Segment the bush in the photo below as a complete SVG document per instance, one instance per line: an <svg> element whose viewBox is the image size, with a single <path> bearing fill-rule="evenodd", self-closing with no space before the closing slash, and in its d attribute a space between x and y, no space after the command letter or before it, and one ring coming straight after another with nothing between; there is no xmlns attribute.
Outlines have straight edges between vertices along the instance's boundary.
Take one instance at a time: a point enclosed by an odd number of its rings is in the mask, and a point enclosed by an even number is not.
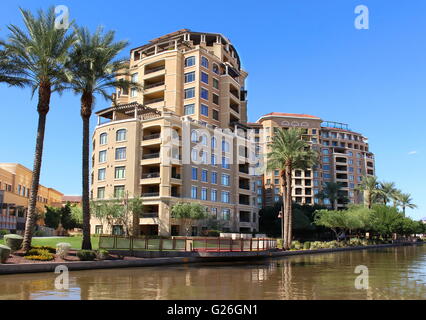
<svg viewBox="0 0 426 320"><path fill-rule="evenodd" d="M15 251L19 250L22 246L23 241L23 237L15 234L8 234L4 236L4 241L7 246L11 248L12 252Z"/></svg>
<svg viewBox="0 0 426 320"><path fill-rule="evenodd" d="M99 249L101 250L98 250L97 254L97 258L100 260L107 260L109 257L109 251L104 249Z"/></svg>
<svg viewBox="0 0 426 320"><path fill-rule="evenodd" d="M297 241L292 241L291 249L299 250L302 248L302 244L299 241L295 240Z"/></svg>
<svg viewBox="0 0 426 320"><path fill-rule="evenodd" d="M50 246L46 246L34 245L36 246L31 246L31 249L37 249L46 250L50 253L55 254L56 252L56 248Z"/></svg>
<svg viewBox="0 0 426 320"><path fill-rule="evenodd" d="M31 249L26 253L25 258L25 259L29 260L48 261L52 260L54 259L54 255L47 250L43 249Z"/></svg>
<svg viewBox="0 0 426 320"><path fill-rule="evenodd" d="M56 246L56 254L60 256L63 259L67 256L71 247L71 244L69 243L58 243Z"/></svg>
<svg viewBox="0 0 426 320"><path fill-rule="evenodd" d="M96 252L91 250L81 250L77 252L77 257L82 261L92 261L96 259Z"/></svg>
<svg viewBox="0 0 426 320"><path fill-rule="evenodd" d="M40 230L36 230L34 233L34 236L38 237L42 237L46 236L46 233L44 231Z"/></svg>
<svg viewBox="0 0 426 320"><path fill-rule="evenodd" d="M7 246L3 245L0 245L0 262L1 264L6 263L7 259L8 259L11 252L11 248Z"/></svg>
<svg viewBox="0 0 426 320"><path fill-rule="evenodd" d="M307 241L308 242L304 242L303 245L303 249L307 250L311 249L311 242Z"/></svg>
<svg viewBox="0 0 426 320"><path fill-rule="evenodd" d="M277 239L277 247L278 249L282 249L283 247L283 240L281 239Z"/></svg>
<svg viewBox="0 0 426 320"><path fill-rule="evenodd" d="M10 233L8 230L0 230L0 238L4 238L2 237Z"/></svg>

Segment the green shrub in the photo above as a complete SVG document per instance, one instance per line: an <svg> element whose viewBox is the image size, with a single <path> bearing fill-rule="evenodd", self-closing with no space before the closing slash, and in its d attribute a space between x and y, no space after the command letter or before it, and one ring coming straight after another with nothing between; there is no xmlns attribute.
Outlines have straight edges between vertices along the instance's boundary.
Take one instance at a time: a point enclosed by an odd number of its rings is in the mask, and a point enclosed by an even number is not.
<svg viewBox="0 0 426 320"><path fill-rule="evenodd" d="M0 263L2 264L6 263L7 259L9 258L11 252L11 248L9 247L4 245L0 245Z"/></svg>
<svg viewBox="0 0 426 320"><path fill-rule="evenodd" d="M77 252L77 257L82 261L92 261L96 259L96 252L91 250L81 250Z"/></svg>
<svg viewBox="0 0 426 320"><path fill-rule="evenodd" d="M291 249L299 250L302 248L302 244L299 241L295 240L297 241L292 241Z"/></svg>
<svg viewBox="0 0 426 320"><path fill-rule="evenodd" d="M8 234L11 233L7 230L0 230L0 238L3 238L3 236Z"/></svg>
<svg viewBox="0 0 426 320"><path fill-rule="evenodd" d="M36 246L31 246L31 249L37 249L46 250L50 253L55 254L56 252L56 248L50 246L46 246L34 245Z"/></svg>
<svg viewBox="0 0 426 320"><path fill-rule="evenodd" d="M101 249L97 251L97 258L100 260L107 260L109 257L109 251L104 249Z"/></svg>
<svg viewBox="0 0 426 320"><path fill-rule="evenodd" d="M307 241L303 243L303 249L307 250L311 249L311 242Z"/></svg>
<svg viewBox="0 0 426 320"><path fill-rule="evenodd" d="M38 237L42 237L46 236L46 233L44 231L40 230L36 230L34 233L34 236Z"/></svg>
<svg viewBox="0 0 426 320"><path fill-rule="evenodd" d="M283 247L283 240L281 239L277 239L277 247L278 249L282 249Z"/></svg>
<svg viewBox="0 0 426 320"><path fill-rule="evenodd" d="M4 236L4 241L7 246L11 248L12 252L15 251L19 250L22 247L23 237L19 235L13 234L8 234Z"/></svg>
<svg viewBox="0 0 426 320"><path fill-rule="evenodd" d="M25 256L25 259L29 260L48 261L52 260L54 259L54 255L47 250L45 249L35 249L33 248L28 251Z"/></svg>

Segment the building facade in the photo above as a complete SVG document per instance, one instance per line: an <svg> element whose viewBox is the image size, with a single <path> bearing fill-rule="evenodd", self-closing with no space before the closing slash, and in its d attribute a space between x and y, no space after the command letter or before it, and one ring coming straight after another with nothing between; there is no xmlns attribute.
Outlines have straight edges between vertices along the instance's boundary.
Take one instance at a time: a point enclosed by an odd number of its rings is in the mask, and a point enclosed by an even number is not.
<svg viewBox="0 0 426 320"><path fill-rule="evenodd" d="M144 212L139 222L142 235L183 235L184 230L180 222L172 218L171 207L178 202L195 202L205 205L209 219L193 223L192 234L196 235L211 227L212 220L226 232L258 232L258 213L260 208L271 205L280 200L282 194L279 179L276 172L263 172L268 146L276 128L301 127L304 131L304 137L321 155L320 165L303 172L297 170L293 172L293 200L301 204L320 203L315 196L327 181L341 182L344 194L354 203L361 201L355 190L363 175L374 174L374 156L370 151L365 137L342 124L324 122L317 116L273 112L263 116L255 123L247 123L247 92L244 84L248 74L241 67L239 55L230 41L221 34L195 32L185 29L151 40L148 44L131 50L129 62L130 75L126 78L142 85L143 89L117 90L111 106L97 112L98 122L93 134L91 189L91 198L96 201L141 197L144 204ZM121 225L107 224L92 216L91 233L121 233L123 229Z"/></svg>
<svg viewBox="0 0 426 320"><path fill-rule="evenodd" d="M25 229L25 218L28 210L30 193L31 188L32 174L31 170L19 164L13 163L0 163L0 229L4 229L19 232ZM39 188L36 208L39 213L45 213L45 206L49 206L60 207L63 194L52 188L48 188L40 184ZM39 222L43 223L43 219Z"/></svg>

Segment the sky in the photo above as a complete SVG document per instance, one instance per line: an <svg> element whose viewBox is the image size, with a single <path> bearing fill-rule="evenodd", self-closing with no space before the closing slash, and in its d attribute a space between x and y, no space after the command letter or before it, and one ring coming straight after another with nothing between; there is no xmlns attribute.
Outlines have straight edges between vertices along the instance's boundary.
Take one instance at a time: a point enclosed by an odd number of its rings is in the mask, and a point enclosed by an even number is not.
<svg viewBox="0 0 426 320"><path fill-rule="evenodd" d="M426 216L426 150L425 146L426 92L426 0L399 1L393 0L344 0L216 1L207 5L199 1L128 1L124 4L110 4L102 0L63 0L59 3L48 1L9 1L3 1L0 13L0 38L5 39L8 35L7 24L23 25L18 7L35 10L53 5L66 5L77 24L87 26L92 30L101 25L108 30L115 30L117 39L126 39L130 44L121 57L127 57L130 49L144 44L151 39L184 28L196 31L220 33L229 38L239 53L243 68L250 74L247 80L249 121L256 121L261 115L271 112L306 113L318 116L325 120L348 123L351 129L369 137L370 149L376 156L376 174L381 181L395 181L398 188L411 194L418 208L406 212L412 217L418 219ZM61 96L53 95L47 124L42 167L41 183L67 194L79 194L81 190L81 154L82 126L79 111L79 97L66 93ZM31 99L31 90L12 88L0 84L0 120L2 135L0 162L18 162L32 169L37 121L36 98ZM369 29L355 29L355 9L360 4L369 8ZM104 108L109 104L99 97L96 103L96 109ZM92 128L96 125L93 117Z"/></svg>

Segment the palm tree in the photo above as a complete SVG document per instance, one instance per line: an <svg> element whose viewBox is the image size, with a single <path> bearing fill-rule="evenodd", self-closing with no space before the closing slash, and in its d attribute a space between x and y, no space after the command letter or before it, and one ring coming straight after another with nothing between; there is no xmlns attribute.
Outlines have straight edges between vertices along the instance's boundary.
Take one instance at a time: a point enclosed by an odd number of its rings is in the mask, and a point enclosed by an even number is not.
<svg viewBox="0 0 426 320"><path fill-rule="evenodd" d="M287 129L277 129L272 141L269 145L271 151L267 155L267 171L280 170L280 174L283 194L283 211L282 226L283 248L288 250L291 246L292 236L292 170L299 169L303 170L312 167L318 162L318 153L311 149L308 143L302 139L302 130L294 128Z"/></svg>
<svg viewBox="0 0 426 320"><path fill-rule="evenodd" d="M373 203L380 193L379 187L379 183L376 176L364 176L360 185L358 185L357 190L362 191L364 192L365 204L366 202L368 208L371 209Z"/></svg>
<svg viewBox="0 0 426 320"><path fill-rule="evenodd" d="M127 76L128 74L122 60L115 60L117 56L127 45L127 41L122 41L114 42L114 32L110 31L103 34L103 28L98 28L92 35L87 28L76 28L76 36L77 40L73 47L68 61L66 67L69 85L68 86L74 93L81 96L80 100L81 104L80 112L83 124L82 167L82 199L83 221L83 236L82 249L91 249L90 232L89 174L89 153L90 143L89 128L90 118L94 107L95 95L98 94L102 96L106 99L111 99L111 95L106 91L117 87L126 89L132 86L139 86L127 80L118 80L117 76Z"/></svg>
<svg viewBox="0 0 426 320"><path fill-rule="evenodd" d="M394 182L380 182L379 185L379 195L382 200L384 205L387 205L388 202L393 199L396 199L397 194L398 190L396 189L395 184Z"/></svg>
<svg viewBox="0 0 426 320"><path fill-rule="evenodd" d="M340 183L330 182L326 182L322 189L316 196L317 198L322 200L327 199L329 200L332 205L333 209L333 210L337 210L337 201L340 201L346 204L348 202L348 198L344 195L341 193L342 186Z"/></svg>
<svg viewBox="0 0 426 320"><path fill-rule="evenodd" d="M410 194L407 194L401 193L397 195L398 202L401 207L402 207L403 211L403 215L405 216L406 207L412 209L417 208L417 204L416 206L413 202L412 204L413 199L412 199Z"/></svg>
<svg viewBox="0 0 426 320"><path fill-rule="evenodd" d="M13 60L15 66L20 73L24 74L28 84L32 89L32 96L38 90L38 100L37 111L39 115L36 142L31 189L28 214L27 213L23 245L23 249L26 251L30 249L33 230L35 222L35 213L41 168L46 119L49 110L51 94L56 91L60 93L63 88L64 79L64 72L63 65L68 55L68 50L74 41L74 34L67 35L67 29L55 29L55 16L54 9L52 6L46 13L40 10L36 18L30 11L20 9L25 26L25 31L12 24L7 27L11 33L6 44L6 49Z"/></svg>
<svg viewBox="0 0 426 320"><path fill-rule="evenodd" d="M14 56L9 53L11 52L7 49L0 49L0 83L5 83L11 86L15 86L24 87L25 84L28 84L28 80L24 78L24 74L19 68L17 64ZM4 48L5 44L3 41L0 41L0 46Z"/></svg>

